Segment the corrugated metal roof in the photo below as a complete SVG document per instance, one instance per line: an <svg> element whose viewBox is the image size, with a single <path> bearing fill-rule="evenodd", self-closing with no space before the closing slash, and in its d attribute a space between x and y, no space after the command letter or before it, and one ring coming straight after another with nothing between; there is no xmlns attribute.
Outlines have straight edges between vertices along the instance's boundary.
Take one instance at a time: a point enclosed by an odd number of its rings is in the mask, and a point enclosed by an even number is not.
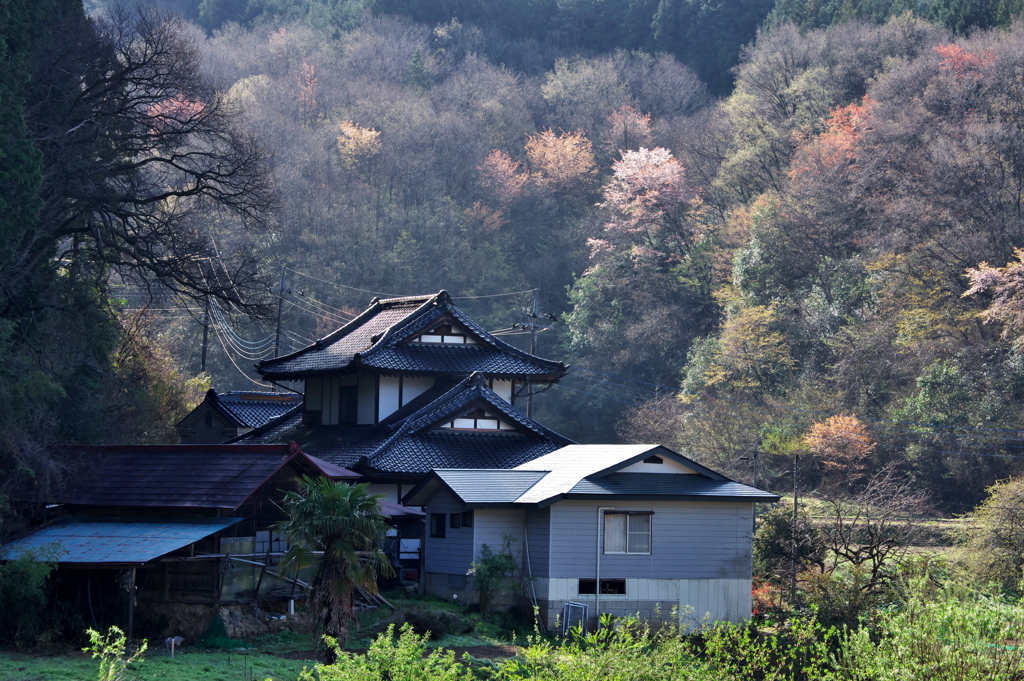
<svg viewBox="0 0 1024 681"><path fill-rule="evenodd" d="M63 564L115 564L140 565L189 545L241 521L241 518L217 518L178 520L158 519L136 519L132 520L82 516L67 516L23 538L12 541L0 548L0 559L9 560L18 558L31 550L38 556L50 557L49 551L54 551L56 560Z"/></svg>
<svg viewBox="0 0 1024 681"><path fill-rule="evenodd" d="M586 478L580 481L569 490L568 496L585 495L608 495L654 497L679 497L710 498L761 501L777 501L779 496L738 482L713 480L701 475L645 473L614 473L600 478Z"/></svg>

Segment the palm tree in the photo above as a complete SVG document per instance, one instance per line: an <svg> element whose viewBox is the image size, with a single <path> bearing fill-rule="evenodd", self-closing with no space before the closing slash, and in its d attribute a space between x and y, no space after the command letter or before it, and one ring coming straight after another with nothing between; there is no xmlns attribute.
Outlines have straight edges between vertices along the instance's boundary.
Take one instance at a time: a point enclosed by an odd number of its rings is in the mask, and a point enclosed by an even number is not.
<svg viewBox="0 0 1024 681"><path fill-rule="evenodd" d="M387 517L382 514L378 500L381 496L368 493L368 484L335 483L329 479L302 476L299 492L286 492L283 509L289 518L277 524L276 528L290 544L282 560L282 567L299 569L312 565L316 566L311 582L309 611L322 626L323 633L336 638L342 647L347 639L349 626L353 616L353 592L358 586L370 593L376 593L376 578L378 574L390 576L394 573L380 546L388 528Z"/></svg>

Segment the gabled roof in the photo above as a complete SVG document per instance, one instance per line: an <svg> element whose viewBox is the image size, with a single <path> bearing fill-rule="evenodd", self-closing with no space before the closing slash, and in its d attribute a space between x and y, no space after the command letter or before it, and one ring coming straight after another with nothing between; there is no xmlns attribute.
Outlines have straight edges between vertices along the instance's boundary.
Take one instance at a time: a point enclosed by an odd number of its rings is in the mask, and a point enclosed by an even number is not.
<svg viewBox="0 0 1024 681"><path fill-rule="evenodd" d="M550 382L565 374L567 367L562 363L537 357L508 344L486 331L455 306L447 291L440 291L437 295L373 300L368 308L349 323L308 347L286 356L262 362L256 367L265 380L285 380L306 377L324 373L367 369L385 373L400 373L424 375L467 375L477 370L491 377ZM476 342L472 344L432 344L411 342L423 333L443 322L453 323L463 328Z"/></svg>
<svg viewBox="0 0 1024 681"><path fill-rule="evenodd" d="M479 506L512 504L546 475L547 471L533 471L478 469L439 469L415 488L416 504L427 499L439 489L446 488L464 503ZM407 502L414 492L406 496Z"/></svg>
<svg viewBox="0 0 1024 681"><path fill-rule="evenodd" d="M436 469L404 496L403 503L410 505L423 505L438 488L445 487L468 505L529 505L544 507L565 498L682 499L729 501L774 502L779 500L777 495L735 482L662 446L646 445L570 445L509 470L465 469ZM621 471L651 456L672 459L693 473L674 472L658 473Z"/></svg>
<svg viewBox="0 0 1024 681"><path fill-rule="evenodd" d="M219 393L211 387L203 401L236 426L247 428L257 428L289 412L301 407L303 398L301 394L293 393L274 393L250 391L231 391L224 393Z"/></svg>
<svg viewBox="0 0 1024 681"><path fill-rule="evenodd" d="M547 454L572 442L526 416L487 387L485 376L475 372L447 392L406 418L388 428L392 435L363 460L362 467L370 473L425 473L433 468L483 467L496 468L510 468ZM456 431L437 427L479 407L511 426L516 430L490 431Z"/></svg>
<svg viewBox="0 0 1024 681"><path fill-rule="evenodd" d="M89 447L75 448L88 462L88 468L75 479L67 489L53 495L48 502L83 506L157 508L236 509L283 467L291 463L300 474L330 476L294 445L152 445ZM347 475L339 470L331 470L334 475ZM359 477L354 472L346 471L352 477Z"/></svg>
<svg viewBox="0 0 1024 681"><path fill-rule="evenodd" d="M634 445L569 445L517 468L535 470L546 470L552 472L519 500L525 502L540 502L560 494L566 494L581 480L590 476L599 477L619 470L651 456L660 456L670 458L713 480L728 480L725 477L662 446L646 444Z"/></svg>
<svg viewBox="0 0 1024 681"><path fill-rule="evenodd" d="M193 543L241 521L241 518L196 518L188 519L103 517L99 516L65 516L52 523L37 529L27 536L12 541L0 548L0 560L12 560L31 552L38 559L52 559L63 564L141 565Z"/></svg>
<svg viewBox="0 0 1024 681"><path fill-rule="evenodd" d="M419 477L433 468L511 468L552 452L573 442L529 418L488 388L483 374L474 374L457 383L435 386L379 423L371 426L327 427L302 425L300 414L284 417L232 441L246 443L297 440L306 452L332 463L353 468L374 476ZM467 431L438 428L439 424L462 415L478 406L512 426L515 430L489 431Z"/></svg>

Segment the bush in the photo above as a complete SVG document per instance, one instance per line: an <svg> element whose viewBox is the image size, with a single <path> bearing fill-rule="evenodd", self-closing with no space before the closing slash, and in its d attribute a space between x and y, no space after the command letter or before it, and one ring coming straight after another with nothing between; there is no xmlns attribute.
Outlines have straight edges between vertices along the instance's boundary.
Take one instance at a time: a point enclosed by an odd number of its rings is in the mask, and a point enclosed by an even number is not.
<svg viewBox="0 0 1024 681"><path fill-rule="evenodd" d="M971 591L952 583L935 590L923 579L912 586L903 607L881 613L872 632L866 627L845 633L832 660L834 671L828 679L856 681L871 679L875 681L957 681L979 679L1018 679L1024 677L1024 652L1018 642L1024 627L1024 607L983 591Z"/></svg>
<svg viewBox="0 0 1024 681"><path fill-rule="evenodd" d="M408 625L413 633L419 636L426 637L432 640L437 640L447 635L471 633L474 629L472 622L456 614L443 610L424 607L405 607L397 610L388 618L371 629L370 634L378 635L397 626Z"/></svg>
<svg viewBox="0 0 1024 681"><path fill-rule="evenodd" d="M1005 589L1012 592L1021 590L1020 580L1024 569L1024 475L1007 480L1001 481L988 488L988 497L968 516L969 522L964 525L961 537L967 548L965 555L969 567L983 581L996 581Z"/></svg>
<svg viewBox="0 0 1024 681"><path fill-rule="evenodd" d="M508 592L511 588L510 579L516 574L518 567L518 562L512 554L512 544L517 540L511 535L505 534L503 538L503 544L500 550L496 552L487 544L481 546L480 559L472 563L469 573L473 578L473 588L478 594L480 612L488 613L495 601Z"/></svg>
<svg viewBox="0 0 1024 681"><path fill-rule="evenodd" d="M47 599L47 580L56 568L55 552L45 548L37 552L27 551L17 559L0 565L0 614L0 641L18 646L31 646L37 643L46 625Z"/></svg>
<svg viewBox="0 0 1024 681"><path fill-rule="evenodd" d="M500 662L495 677L498 681L518 681L523 678L535 681L621 681L640 679L647 681L693 681L709 678L709 670L690 650L684 638L671 626L654 633L647 625L631 617L617 622L613 630L611 618L605 616L602 621L603 627L596 632L583 634L577 629L574 635L560 642L554 642L535 636L520 657Z"/></svg>
<svg viewBox="0 0 1024 681"><path fill-rule="evenodd" d="M355 655L342 651L335 639L325 638L337 658L332 664L317 664L313 671L304 670L298 681L473 681L473 674L464 666L456 660L453 652L436 649L427 654L426 636L416 634L408 623L403 625L397 636L393 625L376 638L365 655Z"/></svg>
<svg viewBox="0 0 1024 681"><path fill-rule="evenodd" d="M91 643L82 651L92 653L93 658L100 658L98 681L122 681L127 678L127 669L140 658L149 646L145 640L138 649L128 655L126 636L117 626L111 626L105 635L91 629L86 630Z"/></svg>
<svg viewBox="0 0 1024 681"><path fill-rule="evenodd" d="M720 623L702 631L692 644L702 644L703 655L715 673L705 678L726 679L737 681L759 681L763 679L783 679L802 680L821 679L827 668L829 646L836 633L834 629L824 627L813 617L794 616L779 625L773 633L766 635L753 626Z"/></svg>

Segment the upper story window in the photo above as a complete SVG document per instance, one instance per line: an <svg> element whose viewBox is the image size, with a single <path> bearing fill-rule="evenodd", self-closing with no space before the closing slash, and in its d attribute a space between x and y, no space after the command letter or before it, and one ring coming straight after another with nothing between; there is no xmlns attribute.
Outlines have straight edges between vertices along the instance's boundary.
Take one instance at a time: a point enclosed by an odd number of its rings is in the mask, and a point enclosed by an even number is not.
<svg viewBox="0 0 1024 681"><path fill-rule="evenodd" d="M454 326L449 323L443 323L425 332L411 342L418 343L445 344L476 344L476 340L470 336L460 327Z"/></svg>
<svg viewBox="0 0 1024 681"><path fill-rule="evenodd" d="M482 408L478 408L460 417L456 418L451 421L440 424L440 428L472 430L513 430L511 426L503 422L497 417L486 412Z"/></svg>

